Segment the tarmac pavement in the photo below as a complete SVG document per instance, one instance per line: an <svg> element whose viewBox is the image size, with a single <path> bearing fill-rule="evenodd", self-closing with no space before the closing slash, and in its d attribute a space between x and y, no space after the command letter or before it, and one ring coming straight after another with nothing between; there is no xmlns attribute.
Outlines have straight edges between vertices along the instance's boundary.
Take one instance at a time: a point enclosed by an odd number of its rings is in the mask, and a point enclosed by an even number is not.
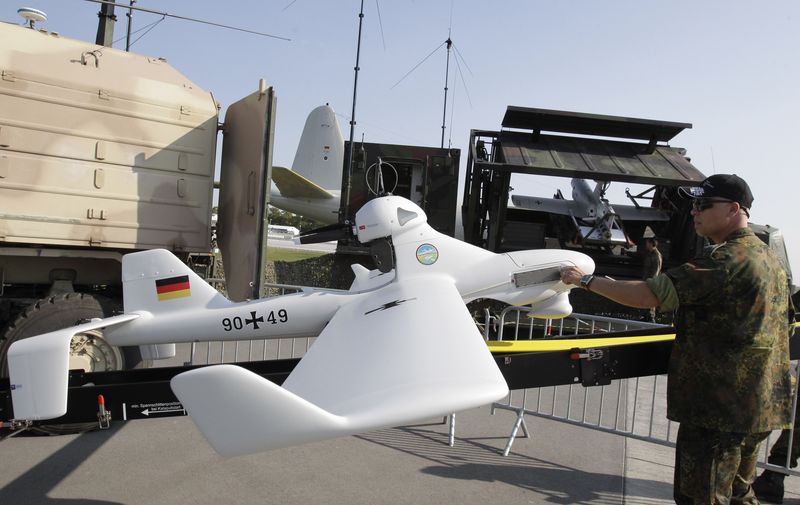
<svg viewBox="0 0 800 505"><path fill-rule="evenodd" d="M517 438L508 457L501 456L514 421L514 414L505 410L490 414L489 406L457 414L455 446L448 446L448 426L440 420L231 459L222 458L211 449L188 417L176 417L115 423L111 430L64 436L17 436L0 442L0 504L108 505L113 504L322 504L640 504L651 505L671 503L672 448L529 415L526 419L532 438ZM796 477L789 477L786 504L800 504Z"/></svg>
<svg viewBox="0 0 800 505"><path fill-rule="evenodd" d="M485 406L456 414L454 447L449 446L449 426L439 418L423 423L225 460L213 451L188 417L171 417L113 423L110 430L63 436L16 436L0 442L0 505L191 504L301 504L305 505L414 504L615 504L659 505L672 503L673 448L530 414L525 419L531 438L516 437L509 456L502 456L517 413ZM635 405L639 413L656 412L653 432L668 432L662 407L652 407L640 398L662 398L666 387L645 379L622 389L622 404L607 403L603 423L614 423L607 414ZM557 400L553 389L529 390L527 405L549 405L560 416L582 404L590 407L588 418L596 421L599 389L578 387L568 396L563 386ZM788 477L785 504L800 505L800 478ZM158 365L178 365L189 356L188 346L176 358ZM221 350L197 349L198 355L225 356ZM303 345L285 346L284 351L303 352ZM242 346L227 347L229 358ZM614 388L606 392L609 399L618 397ZM254 354L265 355L268 351L257 347Z"/></svg>
<svg viewBox="0 0 800 505"><path fill-rule="evenodd" d="M152 504L181 503L204 504L233 503L302 504L547 503L623 503L625 442L622 438L542 419L530 419L529 426L534 433L533 439L518 439L509 457L500 455L515 417L507 411L491 416L487 407L457 414L455 447L448 447L448 426L437 421L243 457L224 459L213 452L188 418L166 418L118 424L110 431L55 437L13 437L0 445L3 463L0 472L0 504Z"/></svg>

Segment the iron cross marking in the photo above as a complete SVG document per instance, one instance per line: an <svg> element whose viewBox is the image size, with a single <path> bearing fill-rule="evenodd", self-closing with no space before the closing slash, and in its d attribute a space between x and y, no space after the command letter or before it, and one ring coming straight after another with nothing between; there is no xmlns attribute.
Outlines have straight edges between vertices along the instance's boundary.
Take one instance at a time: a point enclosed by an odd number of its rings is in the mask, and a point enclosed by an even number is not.
<svg viewBox="0 0 800 505"><path fill-rule="evenodd" d="M255 311L251 311L250 313L251 317L250 319L245 318L245 324L252 324L254 329L259 329L259 325L258 324L259 322L264 323L264 319L262 315L257 317L255 316L257 315Z"/></svg>

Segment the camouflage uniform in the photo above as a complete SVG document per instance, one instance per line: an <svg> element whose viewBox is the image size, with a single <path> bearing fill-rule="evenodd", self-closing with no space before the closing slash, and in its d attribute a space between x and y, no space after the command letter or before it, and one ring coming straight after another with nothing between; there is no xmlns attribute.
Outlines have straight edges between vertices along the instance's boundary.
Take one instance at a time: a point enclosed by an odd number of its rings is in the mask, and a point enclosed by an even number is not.
<svg viewBox="0 0 800 505"><path fill-rule="evenodd" d="M788 280L777 259L747 227L730 233L726 242L706 249L700 257L646 281L658 299L661 310L679 309L676 315L676 337L669 366L668 385L668 418L681 423L676 452L675 498L678 504L758 503L750 488L755 472L755 455L759 444L771 430L789 427L793 393L789 365L789 335L792 330L793 311L789 297Z"/></svg>
<svg viewBox="0 0 800 505"><path fill-rule="evenodd" d="M715 431L683 423L679 428L677 441L674 480L674 498L677 505L712 504L729 504L753 505L759 503L751 487L756 470L759 444L768 436L769 432L747 434Z"/></svg>

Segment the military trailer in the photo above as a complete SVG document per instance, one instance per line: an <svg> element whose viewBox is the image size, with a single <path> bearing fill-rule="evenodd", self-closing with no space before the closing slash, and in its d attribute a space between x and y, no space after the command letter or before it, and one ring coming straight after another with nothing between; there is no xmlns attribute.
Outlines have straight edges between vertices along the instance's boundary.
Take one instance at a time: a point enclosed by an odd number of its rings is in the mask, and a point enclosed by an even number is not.
<svg viewBox="0 0 800 505"><path fill-rule="evenodd" d="M691 200L682 196L681 187L699 186L706 176L692 164L684 148L670 146L671 141L692 124L513 106L508 106L499 131L471 130L462 207L464 240L496 252L524 249L554 247L578 250L592 256L596 264L596 273L622 279L641 278L643 264L643 238L653 236L658 238L665 268L688 261L707 244L695 233L690 212ZM577 312L637 319L647 312L628 308L583 291L574 291L573 306ZM572 195L565 195L559 190L554 194L524 195L512 190L512 177L547 176L571 179ZM751 223L750 227L778 256L791 281L791 272L781 230L772 226ZM628 204L612 204L607 193L610 184L624 184ZM643 190L631 190L629 184L637 184Z"/></svg>
<svg viewBox="0 0 800 505"><path fill-rule="evenodd" d="M430 225L437 231L454 237L456 233L456 216L460 153L459 149L377 143L357 142L353 144L353 163L349 174L344 166L342 181L343 198L340 213L347 222L354 222L355 214L365 202L381 194L389 193L409 199L421 207L426 213ZM350 143L345 141L345 153L350 147Z"/></svg>
<svg viewBox="0 0 800 505"><path fill-rule="evenodd" d="M275 103L273 90L261 82L256 91L227 109L224 124L220 124L220 106L213 97L160 58L125 52L60 36L52 32L0 22L0 329L0 376L8 374L5 356L11 342L90 319L109 316L122 309L121 257L128 252L157 248L168 249L209 280L217 276L214 248L222 249L227 293L234 301L258 296L261 292ZM98 331L72 340L72 367L93 371L130 369L168 351L164 348L117 349L107 344ZM217 227L212 226L218 130L224 132Z"/></svg>
<svg viewBox="0 0 800 505"><path fill-rule="evenodd" d="M641 256L631 252L647 236L658 237L666 266L681 263L693 257L706 243L695 234L689 210L692 201L682 195L681 188L699 185L707 177L692 164L684 149L668 144L691 124L645 119L510 106L505 113L500 131L471 130L462 209L465 240L493 251L505 251L530 248L557 247L579 250L594 257L599 273L624 278L638 277L641 272ZM513 174L571 178L572 194L534 195L511 194L511 178ZM751 224L754 231L775 250L788 272L789 267L782 235L776 227ZM610 184L624 184L628 205L612 204L606 193ZM646 189L631 191L628 184L637 184Z"/></svg>

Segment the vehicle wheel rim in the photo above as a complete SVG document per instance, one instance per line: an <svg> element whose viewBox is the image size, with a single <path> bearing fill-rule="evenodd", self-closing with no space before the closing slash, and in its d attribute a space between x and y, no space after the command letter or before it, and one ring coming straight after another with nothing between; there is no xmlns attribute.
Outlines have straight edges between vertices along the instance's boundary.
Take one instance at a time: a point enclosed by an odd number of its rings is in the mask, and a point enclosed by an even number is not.
<svg viewBox="0 0 800 505"><path fill-rule="evenodd" d="M102 332L93 330L75 335L71 341L70 346L69 369L82 369L87 372L116 371L124 369L124 359L120 349L109 344L102 336Z"/></svg>

